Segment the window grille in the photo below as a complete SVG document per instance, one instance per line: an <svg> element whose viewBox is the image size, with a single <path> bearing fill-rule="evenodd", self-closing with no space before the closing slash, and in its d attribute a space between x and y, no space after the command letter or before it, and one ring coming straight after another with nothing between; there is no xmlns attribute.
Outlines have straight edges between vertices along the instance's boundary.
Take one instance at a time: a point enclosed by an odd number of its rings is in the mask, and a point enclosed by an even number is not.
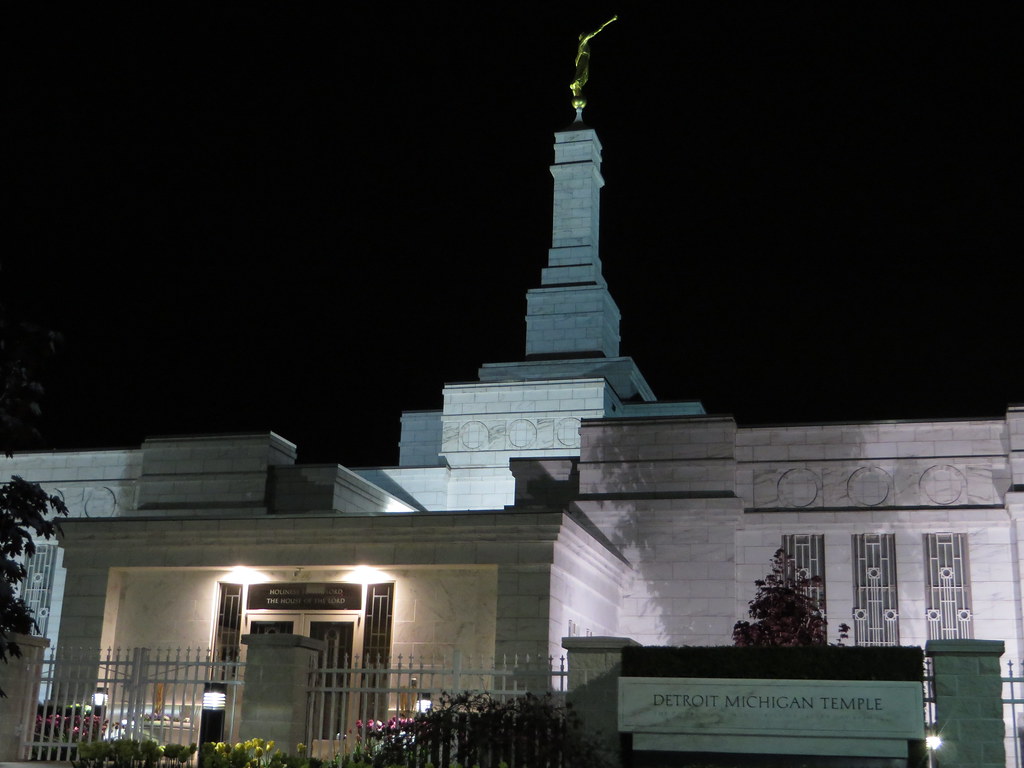
<svg viewBox="0 0 1024 768"><path fill-rule="evenodd" d="M26 576L23 583L21 597L30 611L40 635L47 636L51 606L53 585L58 548L58 544L35 544L35 555L26 560Z"/></svg>
<svg viewBox="0 0 1024 768"><path fill-rule="evenodd" d="M970 639L972 635L972 617L968 581L966 536L962 534L946 533L924 534L927 575L926 600L926 614L929 639Z"/></svg>
<svg viewBox="0 0 1024 768"><path fill-rule="evenodd" d="M825 615L826 609L824 536L820 534L788 534L782 536L782 548L787 556L791 558L797 573L805 578L811 578L816 579L816 584L808 589L808 594L817 604L820 611Z"/></svg>
<svg viewBox="0 0 1024 768"><path fill-rule="evenodd" d="M390 655L394 583L384 583L367 585L367 604L365 622L363 652L364 658L374 663L387 665Z"/></svg>
<svg viewBox="0 0 1024 768"><path fill-rule="evenodd" d="M853 619L856 644L866 646L890 646L899 644L898 601L894 534L859 534L852 537L854 576L854 604Z"/></svg>
<svg viewBox="0 0 1024 768"><path fill-rule="evenodd" d="M214 640L214 662L237 662L240 658L240 633L242 614L242 584L220 583L219 605L217 623Z"/></svg>

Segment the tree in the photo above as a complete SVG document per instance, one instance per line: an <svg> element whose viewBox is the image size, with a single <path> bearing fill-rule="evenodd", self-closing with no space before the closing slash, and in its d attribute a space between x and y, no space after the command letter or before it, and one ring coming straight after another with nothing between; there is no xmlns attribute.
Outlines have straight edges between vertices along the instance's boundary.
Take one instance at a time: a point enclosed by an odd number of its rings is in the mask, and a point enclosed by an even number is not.
<svg viewBox="0 0 1024 768"><path fill-rule="evenodd" d="M67 515L68 511L60 496L47 494L38 483L29 483L17 475L0 484L0 663L21 656L20 648L11 638L12 633L29 634L37 627L29 608L17 594L17 588L27 575L25 560L35 554L34 537L48 539L56 536L60 529L53 517ZM40 412L39 401L44 391L36 376L42 361L54 352L60 336L27 323L8 324L0 305L0 449L9 459L15 447L40 440L35 422ZM0 689L0 698L6 695Z"/></svg>
<svg viewBox="0 0 1024 768"><path fill-rule="evenodd" d="M754 599L749 602L749 615L755 622L739 621L734 625L733 639L735 646L790 646L823 645L827 642L826 621L820 605L813 595L813 590L820 585L820 578L807 576L783 550L778 549L771 560L771 572L763 578L755 581L757 589ZM841 638L845 638L848 627L843 623L839 628Z"/></svg>
<svg viewBox="0 0 1024 768"><path fill-rule="evenodd" d="M34 536L48 539L57 535L60 526L50 516L51 511L57 515L67 515L67 508L59 496L47 494L37 483L30 483L18 476L13 476L10 481L0 485L0 661L7 661L8 654L13 657L21 656L17 644L9 639L9 633L31 634L36 625L28 607L22 599L16 596L16 589L26 576L25 559L35 554Z"/></svg>

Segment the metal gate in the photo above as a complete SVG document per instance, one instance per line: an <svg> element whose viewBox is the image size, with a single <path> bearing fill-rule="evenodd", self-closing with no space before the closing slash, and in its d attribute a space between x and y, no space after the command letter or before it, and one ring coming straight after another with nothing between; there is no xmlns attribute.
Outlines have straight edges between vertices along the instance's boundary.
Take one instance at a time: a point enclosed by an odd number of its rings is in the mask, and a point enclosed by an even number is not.
<svg viewBox="0 0 1024 768"><path fill-rule="evenodd" d="M99 651L92 649L58 649L48 653L41 663L39 697L35 712L27 712L23 759L55 761L73 759L75 746L83 742L124 738L156 741L162 745L199 743L205 693L209 710L223 693L223 714L207 719L224 723L219 740L234 740L238 730L244 663L236 661L213 661L209 649L167 650L136 648Z"/></svg>
<svg viewBox="0 0 1024 768"><path fill-rule="evenodd" d="M535 655L510 656L487 661L467 659L457 649L449 658L399 657L394 660L322 655L318 666L311 674L307 712L307 740L312 756L327 759L351 751L352 744L367 740L367 736L382 729L393 730L431 705L443 693L486 693L497 699L514 698L528 692L535 694L554 694L558 702L564 703L568 673L565 658Z"/></svg>

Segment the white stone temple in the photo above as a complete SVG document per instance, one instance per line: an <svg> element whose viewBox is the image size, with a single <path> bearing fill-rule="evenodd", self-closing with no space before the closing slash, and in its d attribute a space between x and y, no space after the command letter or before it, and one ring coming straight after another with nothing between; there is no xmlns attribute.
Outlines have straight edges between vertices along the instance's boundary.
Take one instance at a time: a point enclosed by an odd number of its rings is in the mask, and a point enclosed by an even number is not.
<svg viewBox="0 0 1024 768"><path fill-rule="evenodd" d="M63 496L72 512L59 543L41 543L22 593L55 646L134 647L213 646L223 658L238 658L241 634L282 631L318 636L338 627L347 652L403 655L460 650L476 655L529 650L559 654L566 636L615 635L647 644L727 645L776 549L785 548L808 574L820 576L833 641L842 622L851 625L851 643L922 645L931 637L1005 640L1008 655L1016 659L1024 648L1021 565L1024 509L1024 405L989 418L740 427L730 415L707 416L699 402L659 402L632 359L619 355L619 311L602 274L598 247L601 149L596 132L578 123L555 135L552 245L539 287L529 290L524 360L483 365L477 382L444 385L442 411L403 413L399 466L367 469L295 464L296 447L275 433L154 437L131 449L26 453L0 460L0 480L17 474Z"/></svg>

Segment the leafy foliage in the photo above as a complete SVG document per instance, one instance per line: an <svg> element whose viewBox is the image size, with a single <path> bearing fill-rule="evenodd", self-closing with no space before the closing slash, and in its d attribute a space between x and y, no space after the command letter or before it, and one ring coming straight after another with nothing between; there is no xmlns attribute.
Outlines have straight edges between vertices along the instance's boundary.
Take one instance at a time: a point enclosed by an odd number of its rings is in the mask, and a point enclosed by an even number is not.
<svg viewBox="0 0 1024 768"><path fill-rule="evenodd" d="M510 700L500 700L484 694L463 693L455 696L443 693L430 710L410 719L395 720L392 727L384 723L364 724L352 751L335 759L339 768L421 768L450 765L475 766L482 768L602 768L607 762L594 742L584 734L580 720L570 708L558 706L550 695L540 697L528 694Z"/></svg>
<svg viewBox="0 0 1024 768"><path fill-rule="evenodd" d="M132 739L118 739L113 741L98 740L89 742L84 742L78 745L78 759L72 762L73 768L181 768L197 751L196 745L169 745L161 746L154 740L137 741Z"/></svg>
<svg viewBox="0 0 1024 768"><path fill-rule="evenodd" d="M48 707L46 712L37 712L34 731L38 740L73 744L86 743L105 738L109 725L109 721L93 713L93 708L89 705L76 704L61 708L60 711L53 711Z"/></svg>
<svg viewBox="0 0 1024 768"><path fill-rule="evenodd" d="M316 768L321 762L303 757L306 749L300 744L300 757L286 755L281 749L276 748L274 740L265 741L259 738L255 738L232 745L222 742L209 742L203 744L200 751L201 757L200 764L205 768Z"/></svg>
<svg viewBox="0 0 1024 768"><path fill-rule="evenodd" d="M11 323L7 321L2 307L0 307L0 452L9 457L14 449L28 445L38 445L41 441L41 436L36 426L36 422L41 412L40 404L44 391L38 379L41 367L56 351L61 341L61 335L30 323Z"/></svg>
<svg viewBox="0 0 1024 768"><path fill-rule="evenodd" d="M16 596L16 588L26 576L25 559L35 554L34 535L46 539L54 537L60 531L59 526L49 515L51 510L57 515L68 515L67 507L59 496L47 494L38 484L28 482L14 475L9 482L0 485L0 661L6 662L9 657L21 657L19 646L10 637L11 633L30 634L37 627L29 609L22 598ZM6 695L0 689L0 697Z"/></svg>
<svg viewBox="0 0 1024 768"><path fill-rule="evenodd" d="M735 646L802 646L827 644L826 619L812 591L820 585L820 578L808 576L796 567L792 558L779 548L771 560L771 572L763 578L755 581L757 589L754 599L749 602L749 615L755 622L739 621L734 625L733 638ZM848 627L844 624L839 627L841 636L845 638Z"/></svg>
<svg viewBox="0 0 1024 768"><path fill-rule="evenodd" d="M16 586L27 576L24 561L35 553L34 537L48 539L59 533L59 527L49 517L51 511L56 515L67 515L68 511L60 497L47 494L39 485L15 476L8 482L0 484L0 663L20 655L20 648L9 638L12 633L30 634L36 626L26 603L16 595ZM0 306L0 449L7 458L15 446L40 438L35 423L43 390L35 377L42 361L54 352L59 336L29 324L9 324Z"/></svg>

